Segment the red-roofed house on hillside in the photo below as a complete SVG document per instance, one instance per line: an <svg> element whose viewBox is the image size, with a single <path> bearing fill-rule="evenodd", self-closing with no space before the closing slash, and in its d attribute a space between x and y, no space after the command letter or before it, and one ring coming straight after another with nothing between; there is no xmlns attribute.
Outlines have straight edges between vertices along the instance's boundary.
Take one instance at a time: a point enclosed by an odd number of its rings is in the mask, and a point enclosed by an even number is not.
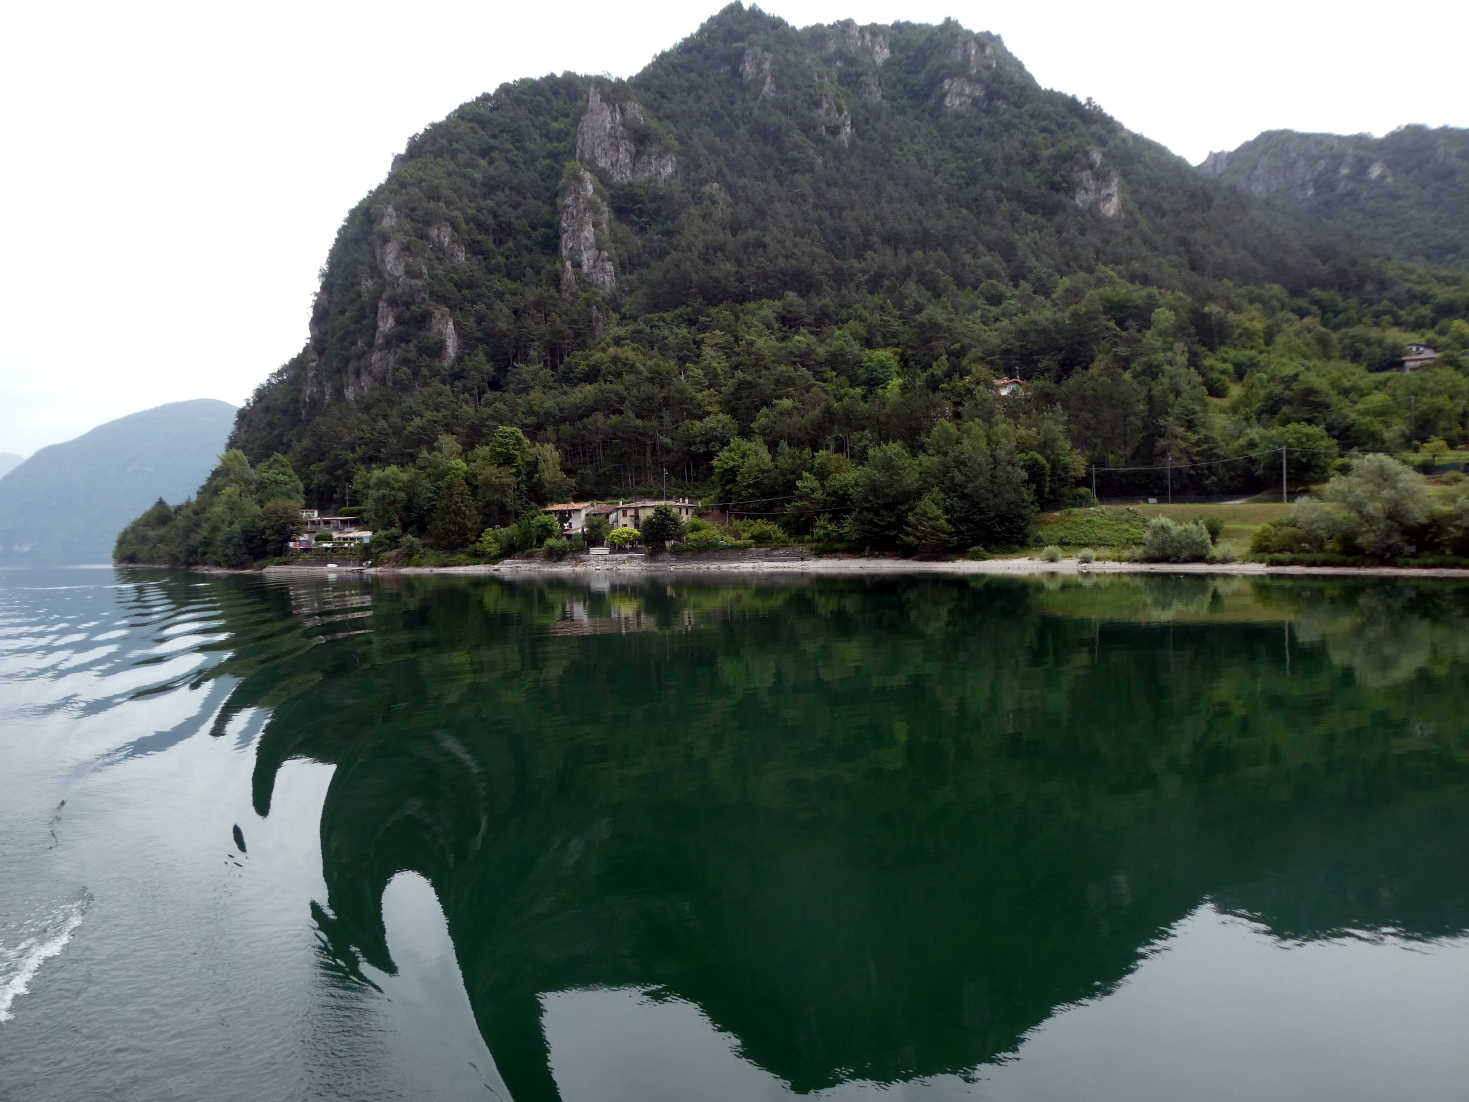
<svg viewBox="0 0 1469 1102"><path fill-rule="evenodd" d="M594 503L590 502L569 502L544 506L544 511L555 517L561 526L564 535L576 534L583 530L586 518Z"/></svg>

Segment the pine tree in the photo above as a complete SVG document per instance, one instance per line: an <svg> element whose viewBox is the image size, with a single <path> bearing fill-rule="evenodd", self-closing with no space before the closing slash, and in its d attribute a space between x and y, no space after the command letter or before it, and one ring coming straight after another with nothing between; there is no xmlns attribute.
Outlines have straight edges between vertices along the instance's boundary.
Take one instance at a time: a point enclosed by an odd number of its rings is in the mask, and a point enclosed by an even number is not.
<svg viewBox="0 0 1469 1102"><path fill-rule="evenodd" d="M939 555L954 544L953 532L942 506L942 498L937 490L931 490L920 498L908 515L903 541L911 547L917 556L930 557Z"/></svg>
<svg viewBox="0 0 1469 1102"><path fill-rule="evenodd" d="M475 538L477 518L473 499L463 478L455 475L446 482L438 503L430 519L430 534L436 546L441 550L459 549L465 547Z"/></svg>

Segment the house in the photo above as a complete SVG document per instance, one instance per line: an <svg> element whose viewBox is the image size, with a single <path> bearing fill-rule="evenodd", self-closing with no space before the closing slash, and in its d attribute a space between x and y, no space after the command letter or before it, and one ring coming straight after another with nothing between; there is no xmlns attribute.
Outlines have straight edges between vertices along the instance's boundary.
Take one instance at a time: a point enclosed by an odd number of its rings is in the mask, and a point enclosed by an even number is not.
<svg viewBox="0 0 1469 1102"><path fill-rule="evenodd" d="M590 502L569 502L544 506L544 511L553 515L561 526L563 535L574 535L584 530L586 518L594 503Z"/></svg>
<svg viewBox="0 0 1469 1102"><path fill-rule="evenodd" d="M353 516L324 516L314 509L301 509L301 516L306 526L306 531L309 536L323 531L332 532L346 531L356 529L360 523L360 518Z"/></svg>
<svg viewBox="0 0 1469 1102"><path fill-rule="evenodd" d="M694 516L697 506L689 499L658 499L635 501L618 506L618 520L613 527L623 526L641 528L643 522L660 506L667 505L685 522Z"/></svg>
<svg viewBox="0 0 1469 1102"><path fill-rule="evenodd" d="M659 506L666 505L673 509L685 523L697 513L698 505L689 499L649 499L613 504L597 504L586 507L581 520L581 526L585 525L585 518L594 515L602 515L607 517L610 528L629 527L640 528L643 521ZM569 534L580 531L580 527L568 529L563 524L563 530ZM557 507L547 507L547 511L554 512Z"/></svg>
<svg viewBox="0 0 1469 1102"><path fill-rule="evenodd" d="M364 547L371 541L372 530L360 527L360 518L353 516L324 516L314 509L301 509L301 517L305 525L305 532L289 542L290 549L303 551L319 547ZM327 534L331 540L318 540L321 534Z"/></svg>
<svg viewBox="0 0 1469 1102"><path fill-rule="evenodd" d="M1017 377L1008 377L994 380L995 393L997 397L1009 397L1019 392L1026 385L1023 380Z"/></svg>
<svg viewBox="0 0 1469 1102"><path fill-rule="evenodd" d="M1401 369L1405 372L1410 372L1437 359L1439 354L1435 349L1429 346L1414 343L1407 346L1407 354L1401 359Z"/></svg>

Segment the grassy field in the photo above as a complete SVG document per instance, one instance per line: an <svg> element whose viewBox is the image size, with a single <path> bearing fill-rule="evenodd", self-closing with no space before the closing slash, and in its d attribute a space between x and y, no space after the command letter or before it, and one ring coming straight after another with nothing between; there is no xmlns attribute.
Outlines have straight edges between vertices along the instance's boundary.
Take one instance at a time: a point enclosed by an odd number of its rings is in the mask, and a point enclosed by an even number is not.
<svg viewBox="0 0 1469 1102"><path fill-rule="evenodd" d="M1231 544L1240 555L1247 550L1254 531L1263 524L1289 516L1292 506L1278 502L1251 502L1240 504L1149 504L1072 509L1041 514L1037 519L1034 543L1038 546L1056 545L1066 551L1089 547L1096 550L1128 548L1140 545L1148 520L1155 516L1165 516L1175 521L1188 522L1215 515L1223 522L1219 543Z"/></svg>

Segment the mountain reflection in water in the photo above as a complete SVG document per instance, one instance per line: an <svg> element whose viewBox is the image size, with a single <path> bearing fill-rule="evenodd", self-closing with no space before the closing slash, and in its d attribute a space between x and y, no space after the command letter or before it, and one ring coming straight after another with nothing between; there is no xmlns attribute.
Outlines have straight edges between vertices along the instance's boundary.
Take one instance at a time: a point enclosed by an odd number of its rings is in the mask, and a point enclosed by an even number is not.
<svg viewBox="0 0 1469 1102"><path fill-rule="evenodd" d="M1469 588L1457 584L1140 577L1089 581L879 579L740 586L661 581L595 591L583 583L391 578L326 586L216 581L229 657L202 676L234 680L213 729L259 708L252 801L268 816L277 772L292 757L335 765L319 824L327 897L314 911L335 957L348 968L393 969L381 912L384 888L401 871L422 873L438 896L478 1027L515 1099L557 1098L541 1021L547 994L632 986L696 1004L747 1060L803 1092L858 1078L883 1083L972 1070L1005 1055L1058 1009L1111 991L1176 924L1205 904L1255 920L1285 942L1385 932L1415 940L1460 935L1469 924L1469 744L1461 693L1469 673Z"/></svg>

